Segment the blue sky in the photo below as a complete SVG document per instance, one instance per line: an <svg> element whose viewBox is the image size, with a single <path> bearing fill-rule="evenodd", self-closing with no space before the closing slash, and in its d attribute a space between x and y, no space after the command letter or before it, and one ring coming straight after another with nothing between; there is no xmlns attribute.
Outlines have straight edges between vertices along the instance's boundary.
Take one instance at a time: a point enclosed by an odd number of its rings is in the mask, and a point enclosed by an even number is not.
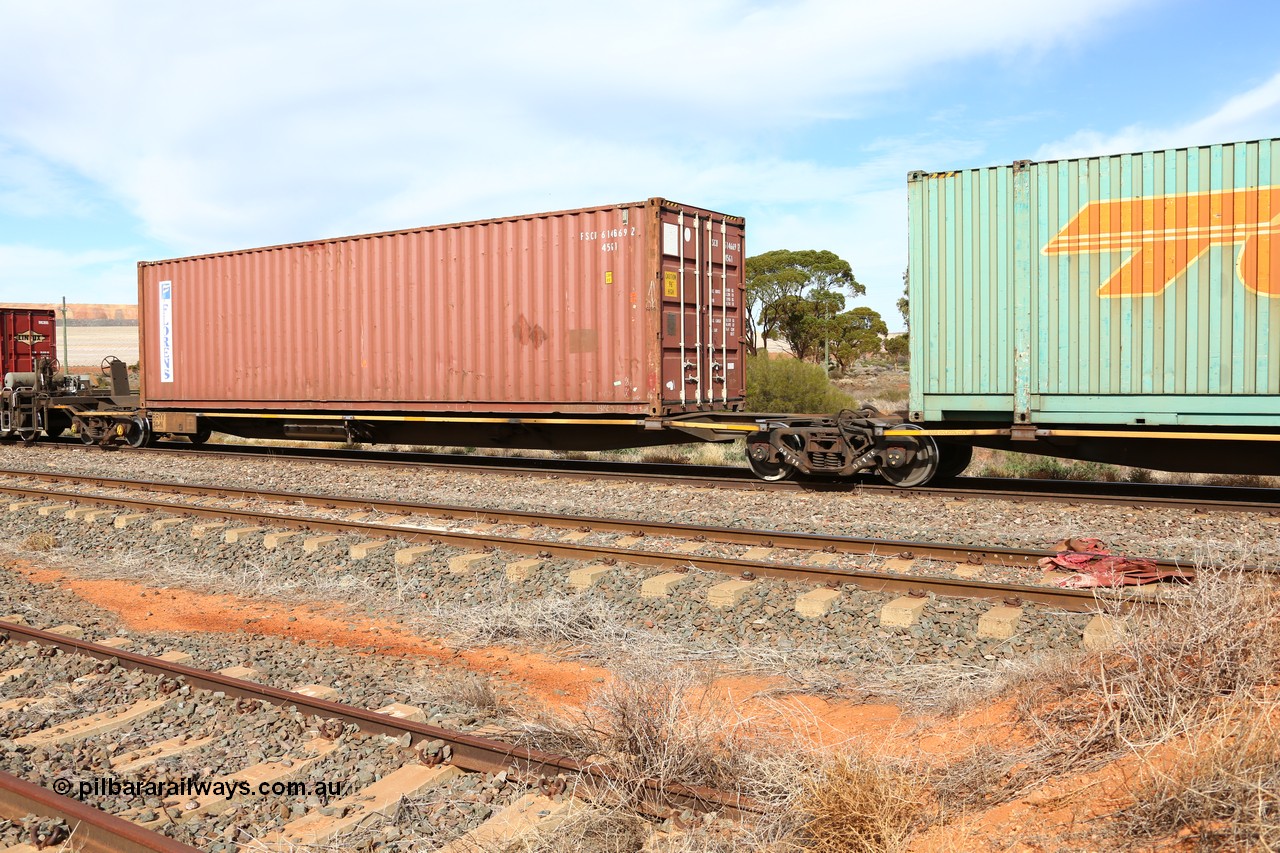
<svg viewBox="0 0 1280 853"><path fill-rule="evenodd" d="M1258 138L1280 134L1280 3L1123 0L1065 2L664 2L257 2L181 3L0 0L0 301L134 302L138 260L662 196L747 217L749 255L778 248L829 248L847 259L869 294L856 302L880 310L894 329L906 255L905 173Z"/></svg>

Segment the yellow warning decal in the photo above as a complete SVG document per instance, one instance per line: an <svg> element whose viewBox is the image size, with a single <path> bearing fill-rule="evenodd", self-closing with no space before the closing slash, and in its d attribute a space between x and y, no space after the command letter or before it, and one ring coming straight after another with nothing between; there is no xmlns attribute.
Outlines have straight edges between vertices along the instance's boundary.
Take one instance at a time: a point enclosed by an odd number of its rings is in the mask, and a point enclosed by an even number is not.
<svg viewBox="0 0 1280 853"><path fill-rule="evenodd" d="M612 271L605 271L605 284L613 284L613 275Z"/></svg>
<svg viewBox="0 0 1280 853"><path fill-rule="evenodd" d="M670 298L674 298L678 296L678 277L676 272L672 271L665 272L664 285L664 296Z"/></svg>

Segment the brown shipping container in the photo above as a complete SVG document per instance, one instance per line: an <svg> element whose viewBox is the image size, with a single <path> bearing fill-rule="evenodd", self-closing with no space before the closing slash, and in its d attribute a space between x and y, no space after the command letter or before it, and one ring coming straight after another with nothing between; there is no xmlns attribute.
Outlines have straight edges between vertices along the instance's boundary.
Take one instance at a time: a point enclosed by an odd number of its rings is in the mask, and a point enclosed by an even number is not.
<svg viewBox="0 0 1280 853"><path fill-rule="evenodd" d="M446 413L644 417L742 407L744 219L655 199L640 202L357 236L138 264L143 405L157 409L215 412Z"/></svg>
<svg viewBox="0 0 1280 853"><path fill-rule="evenodd" d="M57 361L57 353L55 314L52 310L11 307L0 307L0 379L10 372L21 373L34 372L40 360L47 358Z"/></svg>

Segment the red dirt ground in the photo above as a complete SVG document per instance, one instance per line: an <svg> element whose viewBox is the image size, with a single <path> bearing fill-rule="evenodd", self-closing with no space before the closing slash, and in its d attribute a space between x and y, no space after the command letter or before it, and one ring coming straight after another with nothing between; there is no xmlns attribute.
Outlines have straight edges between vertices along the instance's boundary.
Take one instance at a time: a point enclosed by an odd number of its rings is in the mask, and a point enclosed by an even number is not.
<svg viewBox="0 0 1280 853"><path fill-rule="evenodd" d="M407 657L418 656L470 672L486 674L553 710L578 710L611 674L607 669L508 648L454 649L439 639L420 637L393 623L353 614L337 602L300 607L176 589L151 587L121 581L84 579L22 561L7 564L35 583L57 585L98 606L114 612L135 632L201 632L267 634L307 643L339 646L367 653L385 652ZM780 680L734 677L716 680L712 688L734 702L744 715L761 720L764 726L797 733L825 746L856 741L881 754L922 757L943 761L964 755L976 742L999 744L1018 737L1009 703L975 709L956 718L937 720L908 717L896 706L865 704L794 693L767 700L761 693L783 686ZM1128 768L1109 767L1098 773L1066 780L1014 802L930 831L915 840L910 849L924 853L964 850L1052 850L1060 847L1027 844L1018 839L1029 831L1040 837L1064 836L1123 797Z"/></svg>

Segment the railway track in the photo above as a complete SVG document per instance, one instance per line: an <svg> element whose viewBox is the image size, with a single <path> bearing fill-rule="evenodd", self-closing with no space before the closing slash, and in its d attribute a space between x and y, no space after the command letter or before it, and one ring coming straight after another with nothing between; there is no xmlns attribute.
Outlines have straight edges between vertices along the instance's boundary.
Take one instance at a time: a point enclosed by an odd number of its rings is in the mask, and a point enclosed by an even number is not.
<svg viewBox="0 0 1280 853"><path fill-rule="evenodd" d="M405 798L473 790L465 775L499 780L506 802L475 811L482 816L440 848L453 853L516 843L523 837L550 827L591 803L623 804L659 822L693 812L738 822L759 813L759 807L735 793L621 777L613 768L424 723L421 709L396 704L374 711L334 701L325 685L302 685L288 691L255 682L256 672L242 667L216 672L198 669L180 652L150 657L129 652L118 637L98 644L78 638L75 625L41 631L8 618L0 623L0 684L16 683L63 698L80 692L104 711L51 710L23 715L44 701L44 695L11 696L0 703L0 724L9 748L29 755L77 756L52 774L31 769L36 782L0 775L0 814L17 823L31 816L62 821L62 829L45 830L43 844L53 847L70 836L87 851L179 851L222 838L253 850L290 850L303 845L337 845L370 821L392 813ZM217 768L219 775L201 779L186 773L225 754L217 745L228 738L255 743L264 729L289 732L284 744L263 744L264 760ZM347 764L325 761L345 750L362 756L364 770L353 779L327 778ZM162 741L139 743L140 721L166 715Z"/></svg>
<svg viewBox="0 0 1280 853"><path fill-rule="evenodd" d="M518 472L567 479L609 479L763 491L866 492L893 495L907 500L917 496L1077 504L1094 504L1146 508L1183 508L1198 512L1242 512L1280 516L1280 492L1267 488L967 477L906 490L866 477L837 480L811 478L774 482L759 481L747 468L653 463L629 463L364 450L247 445L217 445L197 447L174 442L128 452L229 459L249 457L283 458L312 463L353 464L507 474ZM101 452L78 442L60 441L38 445L79 453Z"/></svg>
<svg viewBox="0 0 1280 853"><path fill-rule="evenodd" d="M0 492L17 499L9 510L90 516L83 504L127 510L139 517L153 512L211 518L230 540L271 529L354 535L376 540L401 540L406 554L429 552L436 545L449 545L479 556L495 550L518 555L567 558L600 568L626 564L686 572L690 568L734 577L739 582L767 578L839 588L846 585L870 591L1029 602L1075 612L1096 610L1098 595L1091 590L1061 589L1044 582L1037 563L1056 552L1028 549L1000 548L609 519L374 500L195 484L180 484L5 469L0 474ZM1014 572L1036 583L981 579L981 572ZM1175 572L1190 566L1168 559L1152 561L1157 568Z"/></svg>

